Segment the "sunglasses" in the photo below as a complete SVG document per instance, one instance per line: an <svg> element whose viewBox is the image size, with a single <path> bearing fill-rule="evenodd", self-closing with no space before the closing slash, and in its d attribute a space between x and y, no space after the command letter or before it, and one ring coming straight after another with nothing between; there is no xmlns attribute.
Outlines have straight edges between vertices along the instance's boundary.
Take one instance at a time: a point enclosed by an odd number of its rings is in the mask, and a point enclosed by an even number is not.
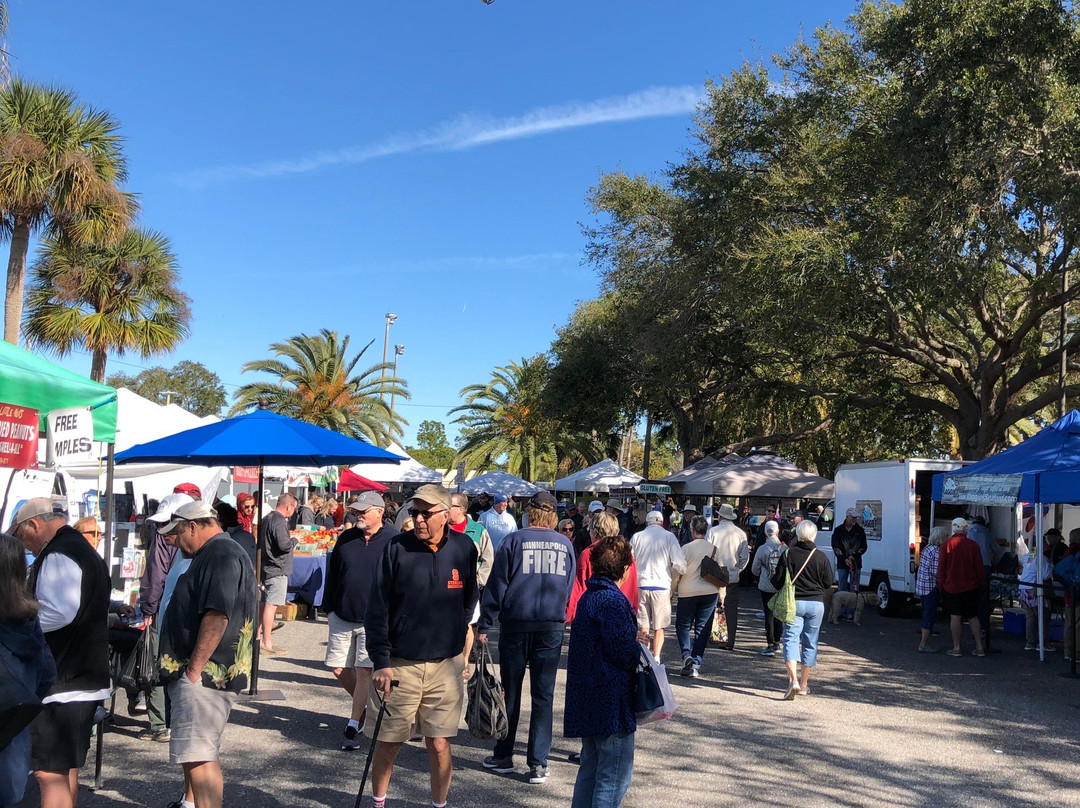
<svg viewBox="0 0 1080 808"><path fill-rule="evenodd" d="M415 519L423 517L424 521L430 521L431 518L440 514L447 512L447 509L422 511L418 509L412 508L408 512L411 517Z"/></svg>
<svg viewBox="0 0 1080 808"><path fill-rule="evenodd" d="M100 538L101 534L100 531L95 530L93 531L81 531L82 535L95 538Z"/></svg>
<svg viewBox="0 0 1080 808"><path fill-rule="evenodd" d="M254 504L246 504L248 505L243 505L242 504L241 509L246 510L254 510L255 508Z"/></svg>
<svg viewBox="0 0 1080 808"><path fill-rule="evenodd" d="M572 526L568 526L561 529L560 532L569 533L573 533L574 531L574 527Z"/></svg>

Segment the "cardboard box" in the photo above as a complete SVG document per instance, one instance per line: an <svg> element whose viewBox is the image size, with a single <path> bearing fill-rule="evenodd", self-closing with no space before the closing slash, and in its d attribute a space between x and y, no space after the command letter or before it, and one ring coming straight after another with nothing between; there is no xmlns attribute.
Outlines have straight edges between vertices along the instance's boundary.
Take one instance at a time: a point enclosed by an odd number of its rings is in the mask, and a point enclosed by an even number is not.
<svg viewBox="0 0 1080 808"><path fill-rule="evenodd" d="M287 621L292 621L297 619L297 604L293 603L288 603L277 607L275 618L276 620Z"/></svg>

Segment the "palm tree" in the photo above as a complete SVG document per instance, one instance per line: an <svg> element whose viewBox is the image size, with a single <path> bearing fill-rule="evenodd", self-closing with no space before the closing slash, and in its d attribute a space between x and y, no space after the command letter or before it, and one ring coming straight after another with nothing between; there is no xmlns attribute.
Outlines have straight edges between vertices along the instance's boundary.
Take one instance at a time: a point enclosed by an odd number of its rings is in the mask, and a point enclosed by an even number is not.
<svg viewBox="0 0 1080 808"><path fill-rule="evenodd" d="M145 358L173 350L187 335L190 318L188 299L178 288L179 273L176 258L167 239L158 233L128 228L115 243L104 245L79 245L62 236L45 238L38 260L33 267L23 331L29 345L65 354L78 345L92 352L92 379L103 383L108 353L121 355L134 350Z"/></svg>
<svg viewBox="0 0 1080 808"><path fill-rule="evenodd" d="M542 395L548 372L548 359L543 354L495 369L488 382L468 386L460 392L466 403L449 411L463 413L454 422L461 424L462 441L457 459L469 468L485 469L503 459L508 471L531 481L588 465L600 459L602 453L596 440L590 435L570 430L544 413Z"/></svg>
<svg viewBox="0 0 1080 808"><path fill-rule="evenodd" d="M17 79L0 88L0 230L11 239L6 288L4 339L17 344L22 313L27 254L31 236L44 230L55 236L61 233L80 243L104 243L115 238L127 226L136 208L134 197L117 189L126 178L126 166L116 120L106 112L83 107L72 92L30 84Z"/></svg>
<svg viewBox="0 0 1080 808"><path fill-rule="evenodd" d="M336 331L322 329L318 335L301 334L269 347L280 359L266 359L249 362L242 367L242 372L261 372L276 377L276 381L251 383L239 388L230 416L263 404L274 412L323 427L385 447L392 440L401 436L406 420L388 407L385 400L390 396L409 398L406 381L392 375L391 363L377 363L358 373L354 373L357 363L374 341L369 342L356 356L348 357L349 335L340 340Z"/></svg>

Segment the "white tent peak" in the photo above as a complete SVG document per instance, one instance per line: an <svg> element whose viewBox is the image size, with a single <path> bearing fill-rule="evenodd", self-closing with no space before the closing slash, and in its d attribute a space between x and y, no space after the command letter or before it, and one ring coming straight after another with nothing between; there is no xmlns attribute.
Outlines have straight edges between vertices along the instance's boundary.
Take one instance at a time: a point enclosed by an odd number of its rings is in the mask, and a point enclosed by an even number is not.
<svg viewBox="0 0 1080 808"><path fill-rule="evenodd" d="M396 465L389 463L363 463L351 466L351 471L370 480L382 483L428 483L443 484L443 476L438 471L428 468L414 459L396 442L391 441L384 447L387 452L406 458Z"/></svg>
<svg viewBox="0 0 1080 808"><path fill-rule="evenodd" d="M457 490L471 496L483 493L502 494L513 497L520 497L531 496L542 490L538 486L512 474L498 469L475 477L462 484Z"/></svg>
<svg viewBox="0 0 1080 808"><path fill-rule="evenodd" d="M589 492L605 493L614 488L627 488L635 486L645 480L643 477L619 465L615 460L605 459L587 468L555 481L554 485L555 491Z"/></svg>

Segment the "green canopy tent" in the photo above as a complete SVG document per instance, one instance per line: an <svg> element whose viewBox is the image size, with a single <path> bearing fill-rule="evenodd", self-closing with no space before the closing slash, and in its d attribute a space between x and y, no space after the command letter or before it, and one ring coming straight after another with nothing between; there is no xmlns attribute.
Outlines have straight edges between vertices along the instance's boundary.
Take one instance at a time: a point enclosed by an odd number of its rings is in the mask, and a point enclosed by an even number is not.
<svg viewBox="0 0 1080 808"><path fill-rule="evenodd" d="M101 384L59 366L6 342L0 341L0 401L39 410L41 431L45 431L47 414L50 410L89 406L93 420L95 441L114 443L117 421L117 394L114 388Z"/></svg>
<svg viewBox="0 0 1080 808"><path fill-rule="evenodd" d="M117 393L115 389L63 368L7 342L0 341L0 402L38 410L41 433L47 429L47 414L53 410L89 406L93 423L94 439L108 444L107 467L107 490L111 493L106 498L105 529L105 557L108 563L111 558L114 506L111 494L113 481L113 446L115 439L117 420ZM2 523L7 504L5 495L0 517Z"/></svg>

